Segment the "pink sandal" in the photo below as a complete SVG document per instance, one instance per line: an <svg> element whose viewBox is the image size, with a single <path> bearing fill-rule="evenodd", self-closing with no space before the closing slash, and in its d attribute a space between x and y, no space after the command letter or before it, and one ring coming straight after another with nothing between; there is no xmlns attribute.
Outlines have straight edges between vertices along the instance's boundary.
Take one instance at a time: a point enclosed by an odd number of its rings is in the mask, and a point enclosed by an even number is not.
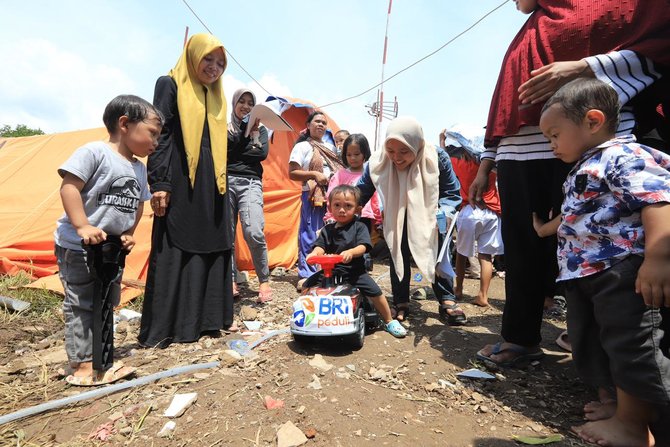
<svg viewBox="0 0 670 447"><path fill-rule="evenodd" d="M257 303L262 304L273 300L273 294L272 290L265 290L264 292L262 289L259 293L257 300Z"/></svg>

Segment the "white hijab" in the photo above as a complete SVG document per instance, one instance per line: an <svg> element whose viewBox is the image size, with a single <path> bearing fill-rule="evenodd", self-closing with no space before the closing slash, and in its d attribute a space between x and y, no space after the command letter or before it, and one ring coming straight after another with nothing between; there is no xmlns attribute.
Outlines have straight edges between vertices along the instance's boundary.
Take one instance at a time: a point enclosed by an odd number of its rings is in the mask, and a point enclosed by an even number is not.
<svg viewBox="0 0 670 447"><path fill-rule="evenodd" d="M393 120L388 126L383 149L374 153L370 159L370 173L372 181L381 196L384 209L384 219L383 230L385 239L389 247L399 280L403 280L403 260L401 250L401 242L404 220L407 215L407 232L410 251L419 269L428 280L433 282L435 277L435 268L438 251L438 234L436 217L439 195L439 168L436 150L431 146L425 144L422 127L413 117L400 117ZM409 148L416 156L416 160L406 169L399 172L386 153L386 143L391 139L397 140Z"/></svg>

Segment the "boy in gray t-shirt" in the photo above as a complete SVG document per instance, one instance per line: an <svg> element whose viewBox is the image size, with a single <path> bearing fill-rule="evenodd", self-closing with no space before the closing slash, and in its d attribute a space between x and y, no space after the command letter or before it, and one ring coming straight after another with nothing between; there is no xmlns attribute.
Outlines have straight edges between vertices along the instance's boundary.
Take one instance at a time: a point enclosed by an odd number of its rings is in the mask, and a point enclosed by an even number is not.
<svg viewBox="0 0 670 447"><path fill-rule="evenodd" d="M102 118L109 133L109 142L91 142L78 149L57 171L63 179L60 192L65 214L58 220L55 235L55 251L65 294L63 307L65 319L65 346L72 373L65 378L68 383L83 386L110 383L134 371L118 362L105 372L93 370L92 359L93 345L92 341L93 325L92 315L96 276L87 262L87 256L83 246L100 244L110 236L120 237L122 248L129 253L135 244L133 234L142 215L144 202L151 197L147 184L146 167L134 157L146 157L155 150L163 123L162 115L148 102L133 95L122 95L113 99L107 106ZM115 305L119 303L121 274L109 286L108 296Z"/></svg>

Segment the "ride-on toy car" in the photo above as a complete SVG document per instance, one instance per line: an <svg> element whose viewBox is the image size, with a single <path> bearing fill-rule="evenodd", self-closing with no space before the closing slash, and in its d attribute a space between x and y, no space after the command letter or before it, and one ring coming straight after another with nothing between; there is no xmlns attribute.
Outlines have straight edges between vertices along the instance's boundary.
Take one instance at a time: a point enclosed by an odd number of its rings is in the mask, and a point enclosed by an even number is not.
<svg viewBox="0 0 670 447"><path fill-rule="evenodd" d="M333 269L336 264L342 262L342 255L322 255L309 258L308 263L313 264L320 264L323 271L322 284L302 291L302 295L294 302L290 328L296 342L301 342L318 337L344 337L355 349L363 347L366 328L371 329L376 328L379 324L379 316L367 298L361 294L357 287L342 283L341 279L333 277Z"/></svg>

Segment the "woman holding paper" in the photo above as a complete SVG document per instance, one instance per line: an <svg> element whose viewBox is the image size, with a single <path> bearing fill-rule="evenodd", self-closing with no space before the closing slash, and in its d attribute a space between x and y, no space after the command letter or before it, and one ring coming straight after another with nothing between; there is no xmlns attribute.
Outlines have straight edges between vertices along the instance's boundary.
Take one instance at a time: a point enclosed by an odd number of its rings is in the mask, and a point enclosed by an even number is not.
<svg viewBox="0 0 670 447"><path fill-rule="evenodd" d="M264 126L259 126L258 120L251 124L245 121L245 117L249 114L256 103L255 95L250 90L243 88L234 92L232 100L233 109L228 127L228 180L229 196L232 212L231 227L234 240L238 217L239 217L244 238L249 248L259 283L259 293L257 301L263 303L272 300L272 291L269 284L269 270L266 239L264 233L263 190L262 180L263 172L262 161L266 159L268 154L268 133ZM233 249L233 274L237 275ZM248 136L244 136L248 125L253 125ZM237 295L236 286L233 282L234 295Z"/></svg>

